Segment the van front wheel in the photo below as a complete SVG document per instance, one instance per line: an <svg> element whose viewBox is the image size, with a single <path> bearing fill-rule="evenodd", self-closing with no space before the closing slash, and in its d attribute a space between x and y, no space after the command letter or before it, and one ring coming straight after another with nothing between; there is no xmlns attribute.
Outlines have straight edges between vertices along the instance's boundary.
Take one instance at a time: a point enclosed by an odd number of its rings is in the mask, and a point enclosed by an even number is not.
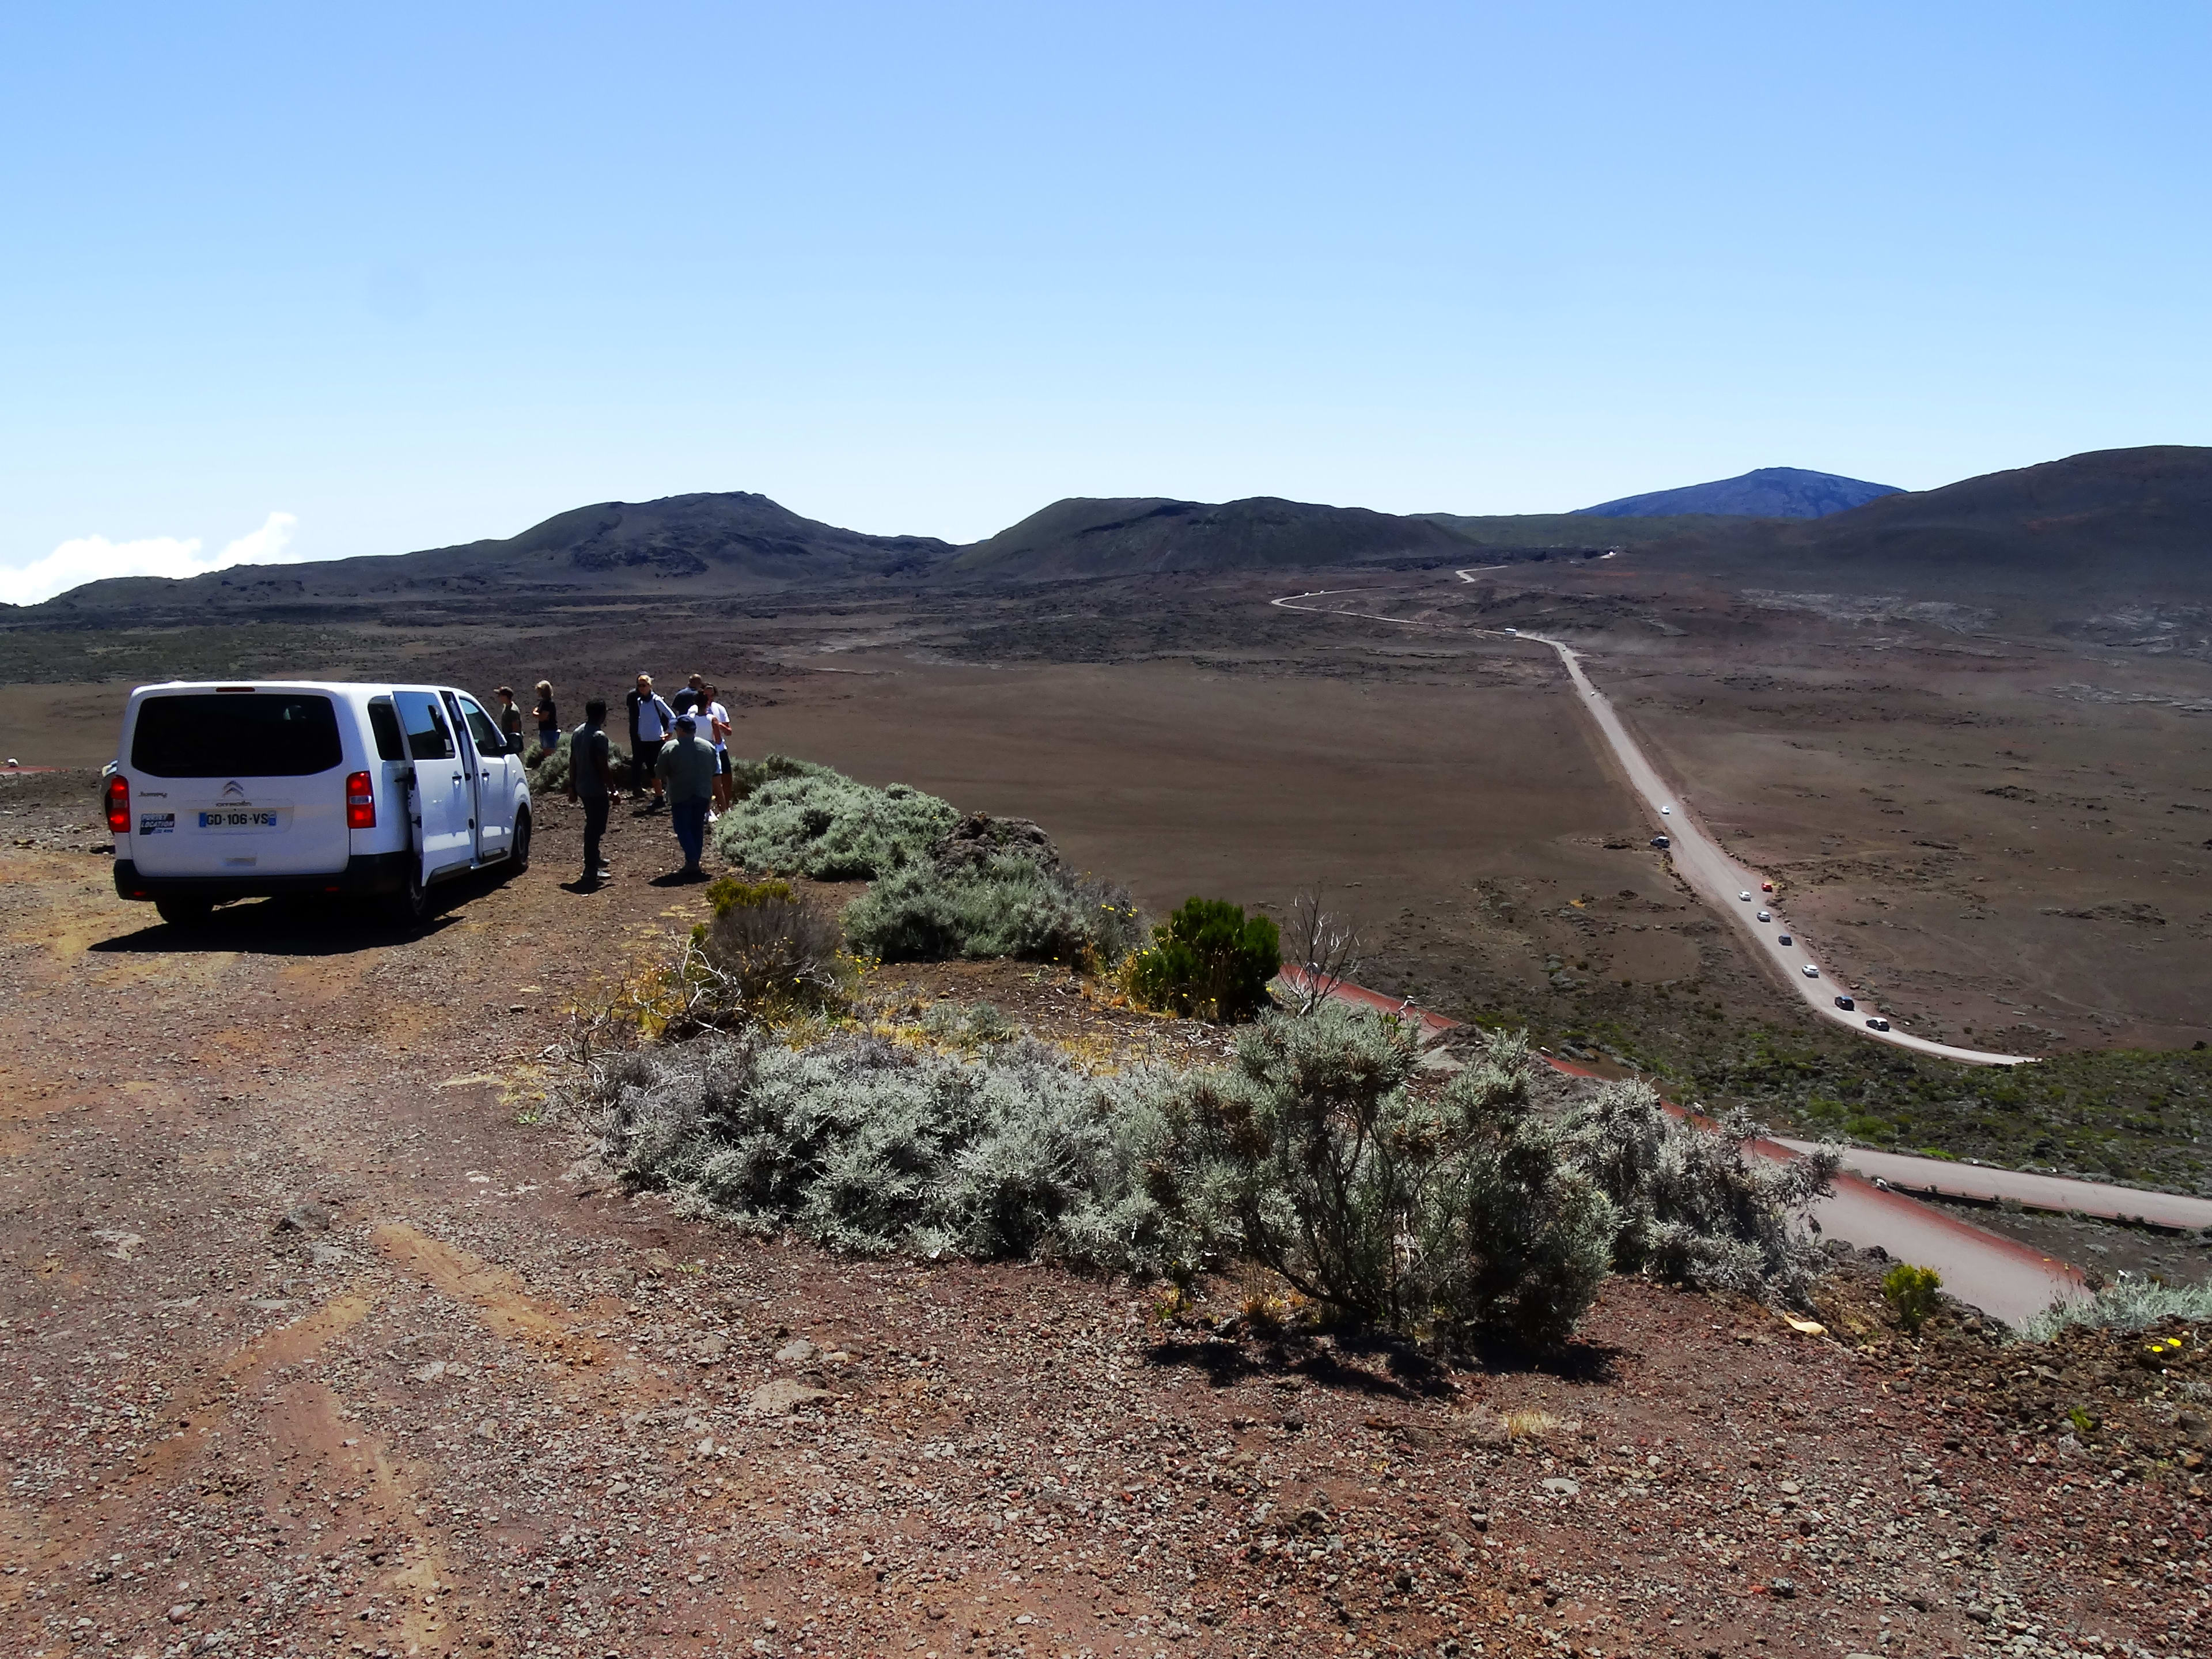
<svg viewBox="0 0 2212 1659"><path fill-rule="evenodd" d="M180 928L195 927L205 923L211 914L213 904L210 899L185 896L164 896L155 900L156 911L165 923Z"/></svg>

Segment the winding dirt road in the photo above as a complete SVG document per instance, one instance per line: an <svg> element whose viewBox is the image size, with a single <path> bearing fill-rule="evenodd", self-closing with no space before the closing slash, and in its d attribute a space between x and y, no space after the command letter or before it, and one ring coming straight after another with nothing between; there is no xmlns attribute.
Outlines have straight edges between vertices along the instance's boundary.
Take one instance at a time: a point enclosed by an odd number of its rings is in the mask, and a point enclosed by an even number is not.
<svg viewBox="0 0 2212 1659"><path fill-rule="evenodd" d="M1589 679L1576 650L1562 641L1520 630L1471 629L1492 638L1514 638L1545 646L1556 652L1582 702L1634 789L1648 805L1655 827L1669 837L1673 866L1696 894L1751 939L1755 954L1820 1018L1864 1037L1943 1059L1984 1066L2015 1066L2034 1059L1936 1042L1899 1030L1870 1028L1865 1011L1838 1008L1834 998L1848 990L1824 973L1809 949L1764 894L1763 874L1729 856L1698 825L1633 738L1612 703ZM1276 607L1316 613L1344 615L1417 627L1439 626L1422 619L1302 603L1308 600L1389 590L1316 590L1271 600ZM1485 567L1455 572L1461 580L1469 580ZM1757 920L1761 909L1771 915L1770 922Z"/></svg>

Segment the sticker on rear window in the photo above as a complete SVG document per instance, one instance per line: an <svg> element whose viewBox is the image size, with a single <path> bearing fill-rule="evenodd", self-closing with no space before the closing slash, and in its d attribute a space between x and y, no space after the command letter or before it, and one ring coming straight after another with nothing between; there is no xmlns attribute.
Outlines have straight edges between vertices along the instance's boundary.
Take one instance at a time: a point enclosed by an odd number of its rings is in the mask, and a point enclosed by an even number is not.
<svg viewBox="0 0 2212 1659"><path fill-rule="evenodd" d="M174 812L140 813L137 834L147 836L173 833L175 827L175 817Z"/></svg>

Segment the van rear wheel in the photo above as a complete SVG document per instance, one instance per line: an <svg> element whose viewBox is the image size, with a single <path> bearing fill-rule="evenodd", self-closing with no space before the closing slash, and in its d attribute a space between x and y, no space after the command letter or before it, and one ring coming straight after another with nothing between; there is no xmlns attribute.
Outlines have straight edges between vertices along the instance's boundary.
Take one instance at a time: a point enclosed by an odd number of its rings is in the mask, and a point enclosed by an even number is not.
<svg viewBox="0 0 2212 1659"><path fill-rule="evenodd" d="M518 815L514 829L509 867L510 875L520 875L528 869L532 848L532 823L531 814L526 811Z"/></svg>
<svg viewBox="0 0 2212 1659"><path fill-rule="evenodd" d="M386 919L395 925L404 927L418 927L428 915L428 906L418 859L410 854L406 861L404 885L385 896L383 907Z"/></svg>
<svg viewBox="0 0 2212 1659"><path fill-rule="evenodd" d="M185 896L164 896L155 900L156 911L165 923L180 928L195 927L206 923L214 907L211 900Z"/></svg>

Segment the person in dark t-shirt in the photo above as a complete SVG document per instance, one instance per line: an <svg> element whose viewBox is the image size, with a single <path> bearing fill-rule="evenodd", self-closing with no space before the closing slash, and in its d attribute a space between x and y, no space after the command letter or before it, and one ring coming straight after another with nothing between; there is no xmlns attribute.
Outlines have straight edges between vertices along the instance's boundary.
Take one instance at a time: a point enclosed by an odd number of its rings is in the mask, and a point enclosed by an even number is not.
<svg viewBox="0 0 2212 1659"><path fill-rule="evenodd" d="M567 791L569 799L580 802L584 810L583 867L578 885L593 888L613 873L604 864L600 850L614 792L611 746L603 728L606 713L605 700L595 697L586 703L586 719L570 736L570 768Z"/></svg>

